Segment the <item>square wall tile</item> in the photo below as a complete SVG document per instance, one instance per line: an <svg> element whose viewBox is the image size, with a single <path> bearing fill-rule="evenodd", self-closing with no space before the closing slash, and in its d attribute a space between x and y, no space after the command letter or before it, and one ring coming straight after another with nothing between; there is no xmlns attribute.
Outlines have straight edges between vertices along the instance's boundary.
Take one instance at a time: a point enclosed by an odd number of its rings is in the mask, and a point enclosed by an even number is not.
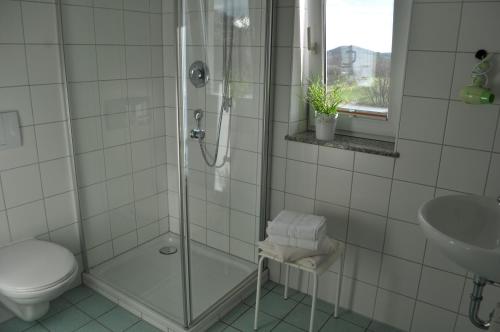
<svg viewBox="0 0 500 332"><path fill-rule="evenodd" d="M105 177L105 163L104 155L102 149L97 151L89 152L81 154L75 156L75 163L77 174L77 179L79 187L87 186L93 184L104 181Z"/></svg>
<svg viewBox="0 0 500 332"><path fill-rule="evenodd" d="M377 296L375 307L374 318L377 322L381 322L395 328L405 331L409 330L414 308L415 302L414 300L382 289L379 289ZM373 330L378 331L378 328Z"/></svg>
<svg viewBox="0 0 500 332"><path fill-rule="evenodd" d="M322 146L319 146L319 151L318 164L325 166L343 169L352 171L354 166L354 158L355 152L346 150Z"/></svg>
<svg viewBox="0 0 500 332"><path fill-rule="evenodd" d="M487 179L485 195L496 197L500 196L500 154L492 154L492 157L489 169L488 179Z"/></svg>
<svg viewBox="0 0 500 332"><path fill-rule="evenodd" d="M395 159L390 157L382 156L373 154L361 153L357 152L355 155L354 170L356 172L364 173L374 175L391 178L393 173Z"/></svg>
<svg viewBox="0 0 500 332"><path fill-rule="evenodd" d="M399 137L402 138L440 144L442 143L449 101L445 100L404 96L403 101L399 131Z"/></svg>
<svg viewBox="0 0 500 332"><path fill-rule="evenodd" d="M292 160L288 159L286 169L286 182L285 191L288 193L294 194L310 198L314 198L316 189L316 180L317 166L314 164L305 163Z"/></svg>
<svg viewBox="0 0 500 332"><path fill-rule="evenodd" d="M70 158L63 158L45 162L40 164L40 169L42 184L43 191L45 196L50 196L62 193L69 191L73 189L73 180L72 176Z"/></svg>
<svg viewBox="0 0 500 332"><path fill-rule="evenodd" d="M8 149L0 151L0 170L8 169L26 165L34 163L37 161L37 155L35 134L34 129L31 125L27 127L21 127L22 146L18 147L14 149Z"/></svg>
<svg viewBox="0 0 500 332"><path fill-rule="evenodd" d="M309 144L292 141L288 143L287 158L299 161L311 163L317 163L318 157L318 146L316 145Z"/></svg>
<svg viewBox="0 0 500 332"><path fill-rule="evenodd" d="M412 141L400 139L397 144L397 149L401 155L396 161L395 166L394 178L407 181L433 186L435 185L437 177L441 152L441 146L433 144Z"/></svg>
<svg viewBox="0 0 500 332"><path fill-rule="evenodd" d="M96 46L92 45L65 45L65 57L68 81L71 82L78 82L93 81L97 80L98 75L97 74Z"/></svg>
<svg viewBox="0 0 500 332"><path fill-rule="evenodd" d="M126 78L126 65L125 48L122 46L105 45L97 46L97 54L98 72L98 76L100 80L109 80L122 79Z"/></svg>
<svg viewBox="0 0 500 332"><path fill-rule="evenodd" d="M83 218L88 218L97 215L106 211L108 206L107 201L106 188L105 183L100 183L83 188L79 189L80 206L80 210Z"/></svg>
<svg viewBox="0 0 500 332"><path fill-rule="evenodd" d="M33 117L31 104L30 93L29 87L25 86L20 87L10 87L0 88L0 98L2 101L2 110L17 110L19 115L20 126L27 126L33 124Z"/></svg>
<svg viewBox="0 0 500 332"><path fill-rule="evenodd" d="M69 154L69 150L67 134L67 122L57 122L55 123L36 125L35 130L37 141L38 152L40 161L44 161L58 158L66 156Z"/></svg>
<svg viewBox="0 0 500 332"><path fill-rule="evenodd" d="M0 43L23 43L24 40L23 35L23 31L21 15L21 7L20 2L1 1L0 6Z"/></svg>
<svg viewBox="0 0 500 332"><path fill-rule="evenodd" d="M47 219L47 223L50 231L52 230L67 226L78 221L78 218L76 212L74 191L69 192L54 196L46 199L45 203Z"/></svg>
<svg viewBox="0 0 500 332"><path fill-rule="evenodd" d="M316 202L312 199L307 198L290 194L285 194L284 203L284 209L291 210L298 212L308 214L310 214L314 213L314 202Z"/></svg>
<svg viewBox="0 0 500 332"><path fill-rule="evenodd" d="M344 275L355 278L355 279L366 282L373 285L377 284L382 255L380 253L370 250L351 245L347 245L346 247L344 269Z"/></svg>
<svg viewBox="0 0 500 332"><path fill-rule="evenodd" d="M353 179L351 199L351 207L361 210L371 212L380 215L386 216L388 211L389 199L391 188L391 181L390 179L358 173L354 173ZM372 193L378 193L375 195Z"/></svg>
<svg viewBox="0 0 500 332"><path fill-rule="evenodd" d="M30 84L47 84L62 83L62 77L59 45L27 45L26 49L29 78ZM71 66L67 67L71 69Z"/></svg>
<svg viewBox="0 0 500 332"><path fill-rule="evenodd" d="M287 142L284 137L288 134L288 124L279 122L273 122L273 137L272 154L275 156L286 157L287 149Z"/></svg>
<svg viewBox="0 0 500 332"><path fill-rule="evenodd" d="M456 314L452 312L421 302L417 301L411 329L412 332L450 332L454 331L454 327L456 318Z"/></svg>
<svg viewBox="0 0 500 332"><path fill-rule="evenodd" d="M490 157L490 153L479 151L444 146L438 180L438 186L442 188L469 193L482 194L485 187L489 161Z"/></svg>
<svg viewBox="0 0 500 332"><path fill-rule="evenodd" d="M17 240L34 237L41 235L48 232L43 201L38 201L7 210L7 214L9 219L9 223L12 236L12 240L16 241Z"/></svg>
<svg viewBox="0 0 500 332"><path fill-rule="evenodd" d="M74 83L68 84L69 108L71 114L71 118L74 119L82 118L99 115L99 88L97 82L85 82L83 83Z"/></svg>
<svg viewBox="0 0 500 332"><path fill-rule="evenodd" d="M11 236L7 218L7 215L5 211L1 211L3 212L0 212L0 245L2 245L6 244L11 241Z"/></svg>
<svg viewBox="0 0 500 332"><path fill-rule="evenodd" d="M464 269L453 262L443 254L442 250L435 245L431 242L427 241L424 258L424 264L428 266L432 267L446 271L456 274L462 275L466 275L467 272Z"/></svg>
<svg viewBox="0 0 500 332"><path fill-rule="evenodd" d="M384 255L382 261L382 265L379 286L384 288L407 296L412 298L416 297L417 293L421 268L420 264L410 262L406 260L386 255Z"/></svg>
<svg viewBox="0 0 500 332"><path fill-rule="evenodd" d="M84 220L82 224L85 237L86 247L91 248L101 244L107 241L111 240L110 228L108 215L106 213Z"/></svg>
<svg viewBox="0 0 500 332"><path fill-rule="evenodd" d="M31 202L42 198L41 186L39 169L37 165L31 165L2 172L1 177L4 194L5 203L7 208Z"/></svg>
<svg viewBox="0 0 500 332"><path fill-rule="evenodd" d="M404 89L404 94L411 96L441 98L446 99L449 97L453 72L454 54L450 53L438 52L408 51L408 55L406 71L406 79Z"/></svg>
<svg viewBox="0 0 500 332"><path fill-rule="evenodd" d="M63 85L56 84L58 85L48 85L30 86L33 109L33 114L35 124L62 121L66 119L66 111L64 99L65 98L64 94Z"/></svg>
<svg viewBox="0 0 500 332"><path fill-rule="evenodd" d="M256 192L257 188L255 185L242 182L234 180L231 180L230 184L231 200L231 208L233 208L249 214L255 214L257 201L256 200Z"/></svg>
<svg viewBox="0 0 500 332"><path fill-rule="evenodd" d="M462 290L464 286L465 278L446 272L430 268L424 266L423 268L418 295L418 299L437 306L453 311L457 311L459 306Z"/></svg>
<svg viewBox="0 0 500 332"><path fill-rule="evenodd" d="M410 30L409 45L409 49L414 50L447 51L456 51L457 38L461 11L461 4L457 3L451 3L447 4L441 3L437 4L427 3L414 4L412 15L412 22Z"/></svg>
<svg viewBox="0 0 500 332"><path fill-rule="evenodd" d="M421 263L423 260L425 249L426 239L422 231L418 225L398 221L389 219L387 225L384 242L384 253Z"/></svg>
<svg viewBox="0 0 500 332"><path fill-rule="evenodd" d="M26 59L24 47L23 45L0 45L0 87L24 85L27 84L28 80L26 69Z"/></svg>
<svg viewBox="0 0 500 332"><path fill-rule="evenodd" d="M94 10L95 20L96 42L98 44L108 44L113 45L117 44L124 45L124 34L123 15L123 11L111 9L95 8Z"/></svg>
<svg viewBox="0 0 500 332"><path fill-rule="evenodd" d="M462 19L459 38L458 49L461 51L475 52L479 49L485 49L491 52L500 52L500 46L498 43L494 32L500 30L500 23L498 19L500 12L500 4L497 2L472 2L470 3L464 3L462 13Z"/></svg>
<svg viewBox="0 0 500 332"><path fill-rule="evenodd" d="M330 237L338 240L345 241L347 235L348 213L349 212L348 208L319 201L315 200L314 214L326 217L327 227L327 232Z"/></svg>
<svg viewBox="0 0 500 332"><path fill-rule="evenodd" d="M342 280L341 304L340 306L347 309L367 317L372 317L376 298L377 287L346 277L345 276Z"/></svg>
<svg viewBox="0 0 500 332"><path fill-rule="evenodd" d="M494 105L468 105L462 102L457 102L451 101L446 127L444 143L453 146L491 151L493 145L496 129L499 110L498 112L499 107Z"/></svg>
<svg viewBox="0 0 500 332"><path fill-rule="evenodd" d="M352 172L328 167L318 166L318 172L316 188L316 199L327 202L344 206L348 206L350 202L352 179Z"/></svg>
<svg viewBox="0 0 500 332"><path fill-rule="evenodd" d="M434 198L434 188L432 187L394 180L392 187L391 200L389 206L389 217L413 223L418 224L417 215L418 208L425 202Z"/></svg>
<svg viewBox="0 0 500 332"><path fill-rule="evenodd" d="M287 160L283 158L276 157L272 157L271 184L272 189L284 191L285 187L286 169L286 164Z"/></svg>
<svg viewBox="0 0 500 332"><path fill-rule="evenodd" d="M386 223L386 218L380 216L351 209L349 215L349 224L347 241L360 246L374 250L381 251L382 249Z"/></svg>
<svg viewBox="0 0 500 332"><path fill-rule="evenodd" d="M22 9L25 40L26 43L50 43L54 44L58 42L57 25L57 21L58 19L55 4L30 2L22 2Z"/></svg>
<svg viewBox="0 0 500 332"><path fill-rule="evenodd" d="M94 44L95 42L93 8L89 7L75 6L70 6L64 5L62 8L63 30L64 44Z"/></svg>

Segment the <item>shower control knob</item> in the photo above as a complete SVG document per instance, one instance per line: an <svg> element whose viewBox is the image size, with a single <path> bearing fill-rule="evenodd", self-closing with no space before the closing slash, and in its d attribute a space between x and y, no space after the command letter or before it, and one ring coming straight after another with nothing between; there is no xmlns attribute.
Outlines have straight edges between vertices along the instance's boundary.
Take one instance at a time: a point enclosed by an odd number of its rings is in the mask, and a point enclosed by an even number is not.
<svg viewBox="0 0 500 332"><path fill-rule="evenodd" d="M196 88L200 88L205 86L209 79L209 71L208 67L204 62L200 61L194 61L196 62L192 63L189 69L189 77L191 82Z"/></svg>
<svg viewBox="0 0 500 332"><path fill-rule="evenodd" d="M192 129L190 133L190 137L194 139L203 139L205 136L205 131L201 129L197 128L196 129Z"/></svg>

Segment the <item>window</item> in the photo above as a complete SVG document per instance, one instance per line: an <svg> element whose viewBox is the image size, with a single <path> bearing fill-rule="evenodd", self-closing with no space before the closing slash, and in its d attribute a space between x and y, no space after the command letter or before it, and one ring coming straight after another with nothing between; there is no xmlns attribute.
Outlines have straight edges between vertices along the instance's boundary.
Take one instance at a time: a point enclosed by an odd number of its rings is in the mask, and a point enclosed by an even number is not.
<svg viewBox="0 0 500 332"><path fill-rule="evenodd" d="M395 137L402 100L405 67L411 11L411 0L326 0L320 1L312 0L308 3L316 2L321 8L323 22L322 39L323 76L327 85L341 84L345 88L346 101L341 107L341 112L337 128L342 131L359 136L367 136L390 140Z"/></svg>
<svg viewBox="0 0 500 332"><path fill-rule="evenodd" d="M387 119L389 103L390 80L392 45L393 16L394 0L327 0L325 6L326 23L325 28L326 72L326 81L328 85L343 85L346 96L346 102L341 106L344 111L357 112L364 115L370 115Z"/></svg>

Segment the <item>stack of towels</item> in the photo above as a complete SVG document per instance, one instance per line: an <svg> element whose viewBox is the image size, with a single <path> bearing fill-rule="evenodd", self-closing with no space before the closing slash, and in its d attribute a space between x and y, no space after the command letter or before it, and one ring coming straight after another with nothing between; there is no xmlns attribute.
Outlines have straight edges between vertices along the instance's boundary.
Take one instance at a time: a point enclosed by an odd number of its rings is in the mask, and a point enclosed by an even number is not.
<svg viewBox="0 0 500 332"><path fill-rule="evenodd" d="M294 262L301 259L306 259L306 263L312 267L317 265L328 255L332 254L337 249L338 241L332 241L326 234L326 218L321 216L303 214L283 209L273 221L269 222L266 231L268 235L265 241L259 242L259 246L262 250L283 262Z"/></svg>

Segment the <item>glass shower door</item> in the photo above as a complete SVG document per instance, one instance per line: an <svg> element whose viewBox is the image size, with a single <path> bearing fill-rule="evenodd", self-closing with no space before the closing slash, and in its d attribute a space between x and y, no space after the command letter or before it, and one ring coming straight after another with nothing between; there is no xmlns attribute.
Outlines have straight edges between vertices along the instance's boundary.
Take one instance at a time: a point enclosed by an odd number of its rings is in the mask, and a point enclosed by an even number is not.
<svg viewBox="0 0 500 332"><path fill-rule="evenodd" d="M256 243L259 239L261 214L260 200L262 180L261 170L264 130L263 101L265 96L264 71L266 9L262 7L262 0L186 0L179 3L178 22L178 125L180 216L179 224L170 229L177 229L184 240L185 307L189 322L195 321L234 290L254 276L256 269Z"/></svg>

